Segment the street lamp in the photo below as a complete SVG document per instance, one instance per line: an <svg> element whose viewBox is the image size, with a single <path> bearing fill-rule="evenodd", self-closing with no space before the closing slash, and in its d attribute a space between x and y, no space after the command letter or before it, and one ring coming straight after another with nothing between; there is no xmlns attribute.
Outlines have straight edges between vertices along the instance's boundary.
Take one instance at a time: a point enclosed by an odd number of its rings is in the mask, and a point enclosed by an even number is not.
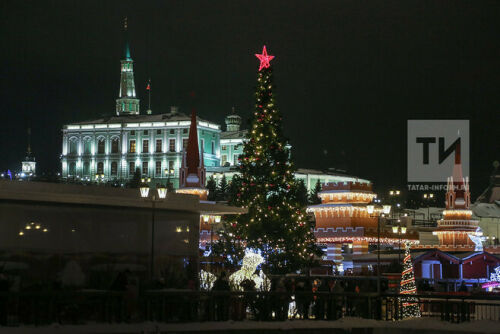
<svg viewBox="0 0 500 334"><path fill-rule="evenodd" d="M424 200L426 201L427 205L428 212L427 219L428 221L432 220L430 218L430 203L433 199L434 198L434 194L432 193L428 193L430 194L425 193L423 196Z"/></svg>
<svg viewBox="0 0 500 334"><path fill-rule="evenodd" d="M390 190L389 193L390 199L390 203L394 204L397 200L397 198L395 197L399 197L401 195L401 191L399 190ZM394 217L394 212L393 210L392 216ZM399 209L399 204L397 206Z"/></svg>
<svg viewBox="0 0 500 334"><path fill-rule="evenodd" d="M375 208L374 205L368 205L367 207L367 211L371 218L377 218L377 292L380 296L381 290L381 279L380 256L380 218L383 218L384 216L389 214L391 210L391 206L389 205L384 205L383 204L381 212L379 209L378 214L375 212Z"/></svg>
<svg viewBox="0 0 500 334"><path fill-rule="evenodd" d="M398 219L398 226L393 226L392 228L392 232L398 234L399 241L398 248L398 264L402 263L401 262L401 258L400 260L401 254L401 234L406 234L407 227L401 226L401 221L402 220Z"/></svg>
<svg viewBox="0 0 500 334"><path fill-rule="evenodd" d="M151 242L150 265L150 279L153 280L154 270L154 248L155 226L155 202L165 199L167 191L167 187L161 185L157 188L158 200L153 192L151 199L152 206L151 225ZM150 189L148 184L144 183L140 186L140 197L148 201L149 197L149 193Z"/></svg>

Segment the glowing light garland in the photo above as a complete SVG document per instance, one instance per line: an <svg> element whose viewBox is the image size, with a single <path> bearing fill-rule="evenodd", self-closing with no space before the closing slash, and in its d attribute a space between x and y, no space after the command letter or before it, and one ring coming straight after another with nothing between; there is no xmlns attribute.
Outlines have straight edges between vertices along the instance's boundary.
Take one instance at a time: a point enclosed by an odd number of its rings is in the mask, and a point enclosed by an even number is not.
<svg viewBox="0 0 500 334"><path fill-rule="evenodd" d="M489 290L487 291L492 291L493 288L500 286L500 266L497 266L494 270L495 272L490 274L490 281L483 284L482 283L482 288Z"/></svg>
<svg viewBox="0 0 500 334"><path fill-rule="evenodd" d="M229 279L232 290L243 291L243 287L241 285L242 282L247 279L253 281L255 284L255 289L258 291L270 291L270 281L262 271L262 270L259 271L259 275L255 274L257 267L264 261L261 255L247 250L244 257L241 269L230 275Z"/></svg>
<svg viewBox="0 0 500 334"><path fill-rule="evenodd" d="M260 71L264 68L269 68L270 66L270 61L276 57L271 55L271 56L267 54L266 46L264 45L263 47L262 54L255 54L256 57L260 60L259 71Z"/></svg>
<svg viewBox="0 0 500 334"><path fill-rule="evenodd" d="M402 274L400 285L400 294L407 295L413 295L417 292L415 283L415 279L413 269L413 265L411 259L410 250L410 246L407 242L405 245L405 255L403 263L404 268ZM421 315L418 300L416 297L404 297L400 299L402 310L402 317L403 319L411 317L420 317Z"/></svg>
<svg viewBox="0 0 500 334"><path fill-rule="evenodd" d="M202 269L200 272L199 278L200 284L200 289L203 291L209 291L212 289L215 282L217 278L215 275Z"/></svg>

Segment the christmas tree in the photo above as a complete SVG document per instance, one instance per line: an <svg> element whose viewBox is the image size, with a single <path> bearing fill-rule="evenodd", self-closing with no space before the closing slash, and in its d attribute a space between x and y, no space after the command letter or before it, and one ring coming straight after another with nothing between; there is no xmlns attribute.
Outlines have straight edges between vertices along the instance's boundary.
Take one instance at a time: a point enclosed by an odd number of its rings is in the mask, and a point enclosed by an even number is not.
<svg viewBox="0 0 500 334"><path fill-rule="evenodd" d="M322 188L321 184L319 179L318 179L313 190L311 191L310 196L310 204L321 204L321 200L318 195L321 192Z"/></svg>
<svg viewBox="0 0 500 334"><path fill-rule="evenodd" d="M282 130L282 117L276 106L274 95L273 73L270 61L275 57L268 55L264 46L262 54L255 55L261 60L258 72L255 109L248 137L242 154L239 159L240 176L233 178L232 183L239 184L235 199L231 199L230 203L248 208L248 214L238 216L236 220L227 222L220 236L218 245L213 249L234 265L238 264L244 256L244 249L253 249L264 257L264 269L271 274L282 274L304 269L314 263L315 257L322 254L320 249L316 246L313 231L307 220L304 199L298 197L298 184L293 175L294 169Z"/></svg>
<svg viewBox="0 0 500 334"><path fill-rule="evenodd" d="M206 184L206 188L208 191L208 195L207 200L211 201L215 201L216 199L217 193L217 183L212 174L212 176L209 177Z"/></svg>
<svg viewBox="0 0 500 334"><path fill-rule="evenodd" d="M219 201L223 201L227 200L228 186L227 180L225 175L223 175L218 185L217 190L217 200Z"/></svg>
<svg viewBox="0 0 500 334"><path fill-rule="evenodd" d="M403 263L403 268L401 280L400 285L400 294L409 295L415 295L417 292L414 273L413 269L413 265L411 260L410 247L408 243L406 243L405 248L405 255ZM402 297L401 300L402 319L410 317L420 317L420 311L419 307L418 298L414 297Z"/></svg>

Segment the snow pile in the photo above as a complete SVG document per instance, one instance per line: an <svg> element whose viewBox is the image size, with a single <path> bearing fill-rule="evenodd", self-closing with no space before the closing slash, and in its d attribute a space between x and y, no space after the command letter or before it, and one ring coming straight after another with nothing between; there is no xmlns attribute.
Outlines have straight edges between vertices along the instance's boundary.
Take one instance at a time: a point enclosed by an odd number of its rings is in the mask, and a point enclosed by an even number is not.
<svg viewBox="0 0 500 334"><path fill-rule="evenodd" d="M393 334L462 333L500 333L498 322L484 320L467 322L456 324L429 318L417 318L396 322L381 321L350 317L334 321L299 320L279 322L269 322L247 321L235 322L231 321L225 322L214 322L169 324L148 322L133 324L99 324L77 325L55 325L38 327L30 326L16 327L0 327L0 333L19 334L85 334L91 333L100 334L112 333L116 334L157 333L195 333L201 331L205 332L251 330L282 330L285 334L288 330L309 329L336 329L373 328L373 334L389 333Z"/></svg>

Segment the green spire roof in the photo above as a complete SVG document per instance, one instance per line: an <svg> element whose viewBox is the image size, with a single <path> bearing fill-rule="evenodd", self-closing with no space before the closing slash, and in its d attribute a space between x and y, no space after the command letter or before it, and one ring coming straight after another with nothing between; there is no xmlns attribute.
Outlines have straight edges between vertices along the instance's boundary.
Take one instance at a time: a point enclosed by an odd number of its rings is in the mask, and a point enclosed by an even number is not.
<svg viewBox="0 0 500 334"><path fill-rule="evenodd" d="M129 60L131 60L130 49L128 40L127 35L128 35L127 33L125 37L124 54L124 59Z"/></svg>

